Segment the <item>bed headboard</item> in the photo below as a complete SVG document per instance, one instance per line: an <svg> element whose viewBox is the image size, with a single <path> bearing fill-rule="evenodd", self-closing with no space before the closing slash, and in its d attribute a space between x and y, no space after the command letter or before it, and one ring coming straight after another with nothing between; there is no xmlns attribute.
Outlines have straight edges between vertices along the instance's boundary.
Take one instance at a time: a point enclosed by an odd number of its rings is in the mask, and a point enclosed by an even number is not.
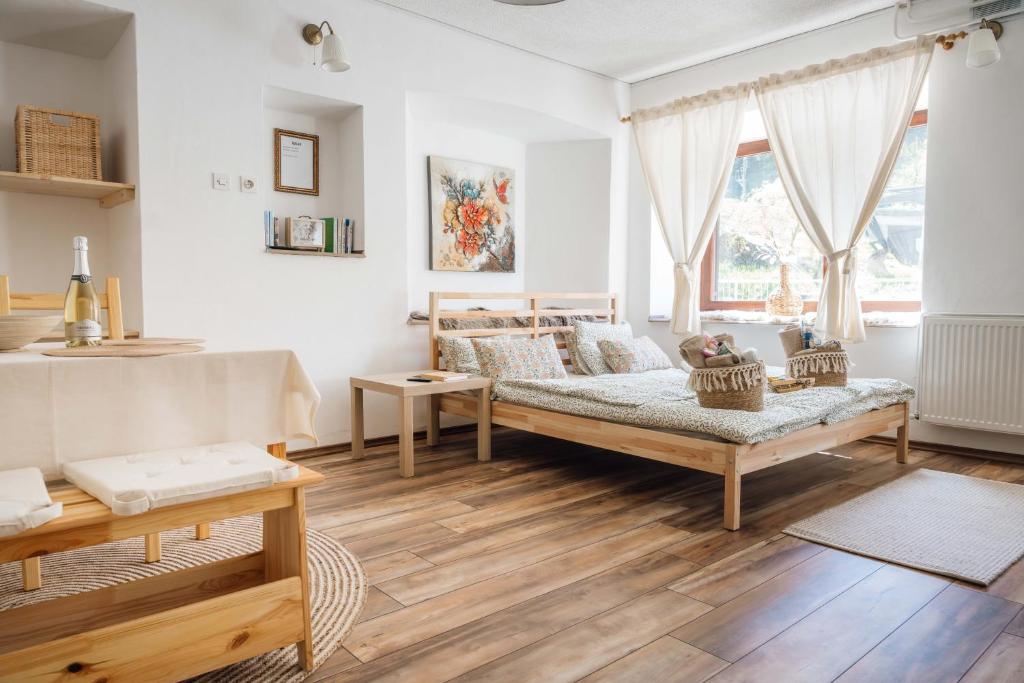
<svg viewBox="0 0 1024 683"><path fill-rule="evenodd" d="M506 335L530 335L533 339L545 334L555 334L557 347L564 351L566 342L558 337L564 332L572 330L571 326L541 326L541 318L548 316L592 316L609 320L613 324L619 322L618 296L613 293L532 292L431 292L429 302L430 350L431 368L440 369L441 356L438 343L438 337L476 337ZM475 326L464 329L443 330L440 321L444 319L480 321L481 326L486 319L528 318L532 324L522 327L493 327ZM443 307L445 301L462 301L465 307L466 300L510 301L510 308L503 310L481 310L447 309ZM597 307L575 308L545 308L542 302L563 302L596 303ZM512 307L521 301L526 307ZM563 364L570 365L568 358L563 358Z"/></svg>

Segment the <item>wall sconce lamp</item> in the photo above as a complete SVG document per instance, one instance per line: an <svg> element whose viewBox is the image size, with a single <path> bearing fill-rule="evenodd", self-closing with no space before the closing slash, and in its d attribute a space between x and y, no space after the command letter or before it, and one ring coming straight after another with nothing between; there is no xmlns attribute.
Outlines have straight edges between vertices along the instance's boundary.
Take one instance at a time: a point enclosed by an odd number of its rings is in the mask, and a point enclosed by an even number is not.
<svg viewBox="0 0 1024 683"><path fill-rule="evenodd" d="M988 66L999 61L1001 54L996 41L1001 37L1003 30L1001 23L993 20L983 19L978 28L969 34L968 47L966 65L971 68L980 68ZM936 36L936 42L945 50L951 50L957 40L968 38L968 34L962 30L957 33Z"/></svg>
<svg viewBox="0 0 1024 683"><path fill-rule="evenodd" d="M352 67L347 60L340 37L334 32L329 22L325 20L318 26L314 24L306 24L302 30L303 40L313 47L322 43L321 51L320 68L325 71L336 72L346 71ZM323 34L323 26L326 26L329 33Z"/></svg>

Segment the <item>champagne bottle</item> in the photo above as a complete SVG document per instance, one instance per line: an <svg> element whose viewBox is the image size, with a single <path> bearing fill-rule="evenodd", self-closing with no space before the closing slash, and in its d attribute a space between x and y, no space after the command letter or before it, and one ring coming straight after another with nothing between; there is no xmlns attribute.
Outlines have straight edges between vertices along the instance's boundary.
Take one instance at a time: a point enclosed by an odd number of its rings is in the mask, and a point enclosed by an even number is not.
<svg viewBox="0 0 1024 683"><path fill-rule="evenodd" d="M86 237L78 236L73 239L75 263L66 296L64 313L65 321L65 340L68 347L100 345L101 339L100 305L90 273L88 262L88 243Z"/></svg>

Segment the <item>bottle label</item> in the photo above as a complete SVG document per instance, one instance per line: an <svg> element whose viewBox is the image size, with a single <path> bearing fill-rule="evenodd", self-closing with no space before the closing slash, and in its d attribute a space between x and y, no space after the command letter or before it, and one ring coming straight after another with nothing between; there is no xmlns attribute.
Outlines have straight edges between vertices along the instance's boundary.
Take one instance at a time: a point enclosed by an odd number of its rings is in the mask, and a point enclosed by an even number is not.
<svg viewBox="0 0 1024 683"><path fill-rule="evenodd" d="M71 276L71 280L76 280L83 284L91 281L91 275L87 274L76 274Z"/></svg>
<svg viewBox="0 0 1024 683"><path fill-rule="evenodd" d="M98 321L88 319L74 322L67 325L66 336L72 339L99 339L101 336L101 327Z"/></svg>

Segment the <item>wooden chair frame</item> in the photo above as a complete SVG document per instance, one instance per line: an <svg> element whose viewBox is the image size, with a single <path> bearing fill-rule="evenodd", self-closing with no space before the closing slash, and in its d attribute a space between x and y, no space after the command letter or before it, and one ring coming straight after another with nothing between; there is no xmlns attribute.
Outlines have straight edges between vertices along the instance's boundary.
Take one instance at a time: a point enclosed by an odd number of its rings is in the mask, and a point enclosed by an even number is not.
<svg viewBox="0 0 1024 683"><path fill-rule="evenodd" d="M8 275L0 275L0 315L9 315L15 310L64 310L65 293L53 293L29 292L15 293L10 290L10 283ZM108 312L109 339L123 340L125 336L119 277L107 277L105 283L106 291L98 294L101 309Z"/></svg>
<svg viewBox="0 0 1024 683"><path fill-rule="evenodd" d="M108 507L77 488L61 490L53 496L65 504L64 514L52 522L0 540L0 562L35 559L44 554L65 551L222 519L263 513L263 546L261 551L9 610L0 621L0 681L112 680L178 681L295 643L299 665L308 672L313 668L313 655L305 521L305 487L322 482L324 476L300 466L298 478L264 488L157 509L133 516L115 516Z"/></svg>
<svg viewBox="0 0 1024 683"><path fill-rule="evenodd" d="M839 423L814 425L759 444L738 444L688 436L671 431L623 424L498 401L491 401L491 421L495 424L717 474L724 477L724 529L740 529L741 480L744 475L847 443L893 430L897 431L896 460L906 464L909 447L909 403L902 403L875 410ZM598 315L618 322L617 295L606 293L491 293L433 292L430 296L430 355L432 368L440 368L441 358L437 340L441 337L475 337L502 334L529 334L535 338L543 334L565 332L567 327L547 328L539 326L539 317L545 315ZM437 444L440 411L477 419L477 400L475 396L446 393L431 403L428 443ZM511 317L531 317L532 326L508 329L484 328L440 330L440 319L506 319ZM442 309L442 301L511 299L529 301L529 310L468 311ZM545 300L588 300L610 301L607 309L543 309L539 303Z"/></svg>

